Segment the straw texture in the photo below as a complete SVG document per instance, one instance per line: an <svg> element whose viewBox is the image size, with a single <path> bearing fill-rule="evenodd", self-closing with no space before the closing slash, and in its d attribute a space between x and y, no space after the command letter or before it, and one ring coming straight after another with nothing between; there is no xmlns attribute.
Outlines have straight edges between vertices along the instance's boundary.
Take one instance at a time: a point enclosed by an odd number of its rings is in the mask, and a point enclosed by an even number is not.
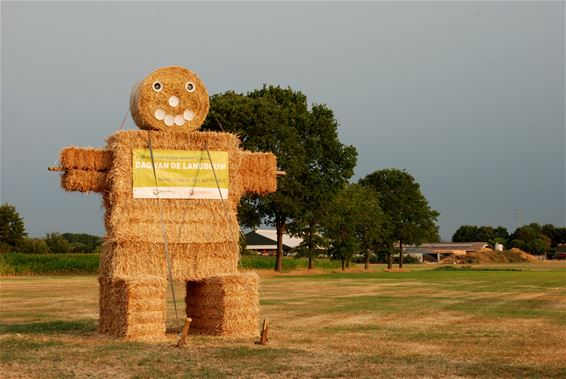
<svg viewBox="0 0 566 379"><path fill-rule="evenodd" d="M92 171L108 171L112 166L112 152L106 149L90 148L84 148L71 146L63 149L60 153L59 159L62 167L66 169L76 169Z"/></svg>
<svg viewBox="0 0 566 379"><path fill-rule="evenodd" d="M242 152L241 155L240 172L239 170L242 182L242 192L247 193L253 193L263 195L274 192L276 191L277 185L276 177L274 173L276 170L276 158L274 154L270 153L262 153Z"/></svg>
<svg viewBox="0 0 566 379"><path fill-rule="evenodd" d="M66 191L95 192L104 192L106 185L107 172L100 172L84 170L76 170L68 170L64 172L61 178L61 186Z"/></svg>
<svg viewBox="0 0 566 379"><path fill-rule="evenodd" d="M132 198L132 150L138 148L148 148L148 132L121 131L109 138L108 143L114 154L114 165L108 175L108 194L105 198L106 214L107 241L111 257L107 260L108 266L103 269L111 275L144 275L148 274L164 275L163 261L163 239L160 217L160 206L163 211L172 258L173 274L175 279L186 280L198 280L211 275L236 271L238 258L238 245L239 231L236 214L236 209L241 193L241 179L238 174L240 152L238 148L239 142L235 136L222 133L188 133L181 131L165 133L150 132L154 150L174 147L184 150L214 150L229 151L229 166L230 194L223 207L221 200L151 199Z"/></svg>
<svg viewBox="0 0 566 379"><path fill-rule="evenodd" d="M222 273L237 272L237 264L239 259L237 245L224 243L186 244L170 243L169 248L172 264L172 274L174 279L187 280L185 279L198 280ZM154 275L165 278L167 272L164 251L164 243L153 243L124 242L120 243L106 243L102 250L100 274L109 277L125 275L132 275L137 277Z"/></svg>
<svg viewBox="0 0 566 379"><path fill-rule="evenodd" d="M146 130L161 130L165 131L182 129L190 131L199 128L206 118L209 108L209 100L206 88L198 76L186 68L174 66L160 68L154 71L133 88L130 99L130 106L132 117L139 128ZM167 125L166 115L173 117L178 115L183 122L182 126L175 123ZM187 91L187 86L190 82L192 86L192 92ZM169 101L173 96L178 100L174 102ZM186 110L191 117L184 117ZM161 117L157 116L161 111Z"/></svg>
<svg viewBox="0 0 566 379"><path fill-rule="evenodd" d="M92 192L104 192L106 185L107 171L112 167L112 151L104 149L72 147L63 148L60 154L59 159L62 167L65 171L61 177L61 185L64 190L69 191Z"/></svg>
<svg viewBox="0 0 566 379"><path fill-rule="evenodd" d="M219 335L230 337L258 337L259 298L258 293L259 279L256 273L239 273L222 275L199 281L191 281L187 282L186 309L187 317L192 318L191 327L197 333Z"/></svg>
<svg viewBox="0 0 566 379"><path fill-rule="evenodd" d="M163 339L165 332L166 308L166 279L154 276L144 277L117 277L113 278L99 277L100 293L100 311L99 332L108 335L119 338L139 340L158 340Z"/></svg>

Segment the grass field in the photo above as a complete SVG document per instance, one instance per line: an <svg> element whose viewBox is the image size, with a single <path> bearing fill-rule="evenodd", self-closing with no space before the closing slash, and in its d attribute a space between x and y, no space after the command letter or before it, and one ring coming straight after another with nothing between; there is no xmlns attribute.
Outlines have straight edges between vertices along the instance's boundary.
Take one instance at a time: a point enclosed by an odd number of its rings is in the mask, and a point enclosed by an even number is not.
<svg viewBox="0 0 566 379"><path fill-rule="evenodd" d="M437 271L421 264L415 271L387 273L380 267L368 272L306 274L302 272L279 275L262 273L261 316L270 320L270 343L266 346L255 345L253 340L232 340L215 337L190 335L189 346L182 349L173 348L164 343L156 345L112 340L96 334L98 288L95 276L54 276L14 277L1 279L0 340L0 369L3 377L227 377L452 377L566 377L566 266L562 263L525 264L481 266L473 270ZM173 308L170 300L169 323L175 325ZM182 298L182 286L178 282L177 295ZM173 344L175 336L169 334L169 344ZM496 271L501 269L510 269L523 271Z"/></svg>

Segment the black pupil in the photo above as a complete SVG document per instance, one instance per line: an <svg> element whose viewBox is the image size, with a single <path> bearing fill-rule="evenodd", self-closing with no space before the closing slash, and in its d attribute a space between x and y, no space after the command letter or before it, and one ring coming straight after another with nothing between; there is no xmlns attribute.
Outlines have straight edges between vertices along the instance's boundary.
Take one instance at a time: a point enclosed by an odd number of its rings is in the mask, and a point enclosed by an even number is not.
<svg viewBox="0 0 566 379"><path fill-rule="evenodd" d="M188 83L190 84L187 84L187 89L189 90L193 90L194 87L192 83Z"/></svg>
<svg viewBox="0 0 566 379"><path fill-rule="evenodd" d="M154 83L154 89L159 90L161 88L161 84L159 83Z"/></svg>

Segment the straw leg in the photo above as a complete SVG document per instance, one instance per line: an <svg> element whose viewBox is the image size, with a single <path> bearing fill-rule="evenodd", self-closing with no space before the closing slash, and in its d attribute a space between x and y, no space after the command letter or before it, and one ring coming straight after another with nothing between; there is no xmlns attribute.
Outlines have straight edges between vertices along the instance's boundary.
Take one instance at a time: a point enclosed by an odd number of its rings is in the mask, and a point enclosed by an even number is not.
<svg viewBox="0 0 566 379"><path fill-rule="evenodd" d="M150 340L161 339L165 337L166 306L166 279L155 277L127 278L123 277L114 278L100 277L99 281L100 285L100 307L99 332L118 338L134 340Z"/></svg>
<svg viewBox="0 0 566 379"><path fill-rule="evenodd" d="M259 308L258 287L258 276L253 273L236 273L220 275L199 281L187 281L186 310L187 317L192 319L191 328L199 333L235 337L253 337L258 335L258 312Z"/></svg>
<svg viewBox="0 0 566 379"><path fill-rule="evenodd" d="M98 332L101 334L111 334L113 321L113 314L112 309L113 303L111 286L111 282L108 278L100 277L98 278L99 284L99 290L100 294L99 301L99 319Z"/></svg>

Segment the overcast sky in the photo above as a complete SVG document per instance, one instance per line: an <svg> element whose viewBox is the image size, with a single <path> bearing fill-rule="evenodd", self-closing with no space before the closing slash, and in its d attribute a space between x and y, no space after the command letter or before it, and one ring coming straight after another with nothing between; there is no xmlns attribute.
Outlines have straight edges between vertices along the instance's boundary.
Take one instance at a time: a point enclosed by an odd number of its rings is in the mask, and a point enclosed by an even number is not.
<svg viewBox="0 0 566 379"><path fill-rule="evenodd" d="M104 234L101 198L98 194L65 193L59 186L59 174L46 171L48 166L55 165L62 146L103 146L106 138L118 128L127 109L131 86L157 67L181 64L199 74L211 94L232 90L245 92L269 83L289 86L306 94L311 103L324 103L335 112L342 142L357 147L359 155L354 180L383 167L405 169L416 178L432 207L440 212L439 222L442 237L448 239L461 224L504 226L513 231L517 221L565 225L565 2L489 2L239 3L19 3L1 2L1 201L13 204L24 218L29 234L37 237L53 231ZM128 115L125 128L136 128ZM514 217L519 209L523 219Z"/></svg>

